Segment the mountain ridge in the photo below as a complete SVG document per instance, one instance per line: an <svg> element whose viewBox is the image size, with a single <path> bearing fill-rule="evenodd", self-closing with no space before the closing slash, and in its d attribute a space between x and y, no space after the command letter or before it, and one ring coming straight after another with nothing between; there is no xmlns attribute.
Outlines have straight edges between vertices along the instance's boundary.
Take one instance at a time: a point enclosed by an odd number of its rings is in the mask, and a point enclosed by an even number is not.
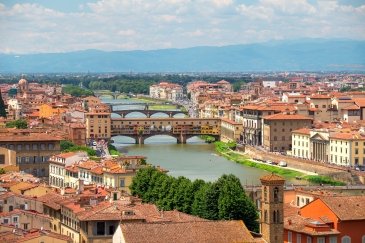
<svg viewBox="0 0 365 243"><path fill-rule="evenodd" d="M59 53L19 54L0 54L0 72L85 72L89 71L96 72L216 72L276 71L365 71L365 41L343 39L339 40L312 39L304 40L278 41L237 45L217 46L204 46L184 48L176 48L152 50L116 51L105 51L93 49Z"/></svg>

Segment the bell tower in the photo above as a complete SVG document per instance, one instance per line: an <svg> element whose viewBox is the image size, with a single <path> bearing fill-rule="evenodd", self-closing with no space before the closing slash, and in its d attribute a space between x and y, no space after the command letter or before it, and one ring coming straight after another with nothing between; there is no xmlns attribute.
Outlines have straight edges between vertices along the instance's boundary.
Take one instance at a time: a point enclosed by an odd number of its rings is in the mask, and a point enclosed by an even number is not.
<svg viewBox="0 0 365 243"><path fill-rule="evenodd" d="M262 186L261 207L261 233L266 242L275 243L283 243L283 192L285 180L284 178L274 174L270 174L272 175L267 175L260 178Z"/></svg>

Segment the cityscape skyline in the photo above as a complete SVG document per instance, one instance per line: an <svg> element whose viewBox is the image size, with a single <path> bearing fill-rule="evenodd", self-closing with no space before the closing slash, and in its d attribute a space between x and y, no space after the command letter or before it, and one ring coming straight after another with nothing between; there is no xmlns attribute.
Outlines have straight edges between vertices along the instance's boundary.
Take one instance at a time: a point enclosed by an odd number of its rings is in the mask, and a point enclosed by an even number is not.
<svg viewBox="0 0 365 243"><path fill-rule="evenodd" d="M365 4L361 1L289 1L285 0L275 1L271 0L251 1L218 0L210 1L191 1L165 0L156 2L152 1L89 1L85 0L54 2L41 0L37 1L33 0L8 1L0 0L0 33L3 37L0 46L0 53L17 53L21 54L53 52L64 52L91 49L95 49L108 51L145 50L172 48L184 48L198 46L219 46L265 42L275 40L289 40L305 38L346 39L365 40L365 28L362 24L365 20Z"/></svg>

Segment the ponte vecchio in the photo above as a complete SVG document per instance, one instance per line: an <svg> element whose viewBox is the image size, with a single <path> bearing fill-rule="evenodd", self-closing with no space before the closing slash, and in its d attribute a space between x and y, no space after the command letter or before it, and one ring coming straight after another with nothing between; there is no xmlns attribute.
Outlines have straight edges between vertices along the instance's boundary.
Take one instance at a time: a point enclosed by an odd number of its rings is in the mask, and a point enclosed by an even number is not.
<svg viewBox="0 0 365 243"><path fill-rule="evenodd" d="M157 135L169 135L176 138L178 143L186 143L186 140L192 137L202 135L209 135L219 139L220 135L221 123L220 118L203 119L201 118L111 118L111 136L117 136L119 135L134 138L137 144L144 144L145 139Z"/></svg>

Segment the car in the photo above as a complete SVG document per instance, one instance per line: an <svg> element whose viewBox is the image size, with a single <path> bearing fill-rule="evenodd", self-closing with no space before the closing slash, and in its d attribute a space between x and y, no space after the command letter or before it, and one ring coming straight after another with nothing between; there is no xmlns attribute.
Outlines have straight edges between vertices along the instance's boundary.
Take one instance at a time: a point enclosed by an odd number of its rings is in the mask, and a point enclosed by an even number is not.
<svg viewBox="0 0 365 243"><path fill-rule="evenodd" d="M267 160L266 163L272 165L274 163L270 160Z"/></svg>
<svg viewBox="0 0 365 243"><path fill-rule="evenodd" d="M284 161L280 161L279 164L279 166L283 167L287 167L287 163Z"/></svg>

